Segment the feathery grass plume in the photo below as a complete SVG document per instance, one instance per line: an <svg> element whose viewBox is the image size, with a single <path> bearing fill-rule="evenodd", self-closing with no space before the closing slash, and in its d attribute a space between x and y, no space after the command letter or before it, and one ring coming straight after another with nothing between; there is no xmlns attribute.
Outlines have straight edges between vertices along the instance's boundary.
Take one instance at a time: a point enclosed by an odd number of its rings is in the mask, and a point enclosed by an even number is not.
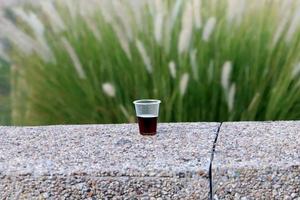
<svg viewBox="0 0 300 200"><path fill-rule="evenodd" d="M223 64L222 69L221 80L221 84L224 90L227 91L228 91L230 82L230 76L232 68L232 64L231 61L227 61Z"/></svg>
<svg viewBox="0 0 300 200"><path fill-rule="evenodd" d="M277 43L282 35L286 29L286 25L287 26L290 19L290 16L288 14L291 12L284 14L281 18L279 23L276 29L275 33L273 37L272 43L272 47L274 47Z"/></svg>
<svg viewBox="0 0 300 200"><path fill-rule="evenodd" d="M65 24L64 23L59 14L54 6L52 1L41 1L40 4L43 11L47 16L48 17L52 28L55 33L58 33L65 30L66 28Z"/></svg>
<svg viewBox="0 0 300 200"><path fill-rule="evenodd" d="M86 23L88 28L93 34L98 41L101 41L101 34L98 28L97 27L96 23L89 17L85 17L84 19Z"/></svg>
<svg viewBox="0 0 300 200"><path fill-rule="evenodd" d="M200 29L202 25L201 10L202 5L201 7L201 5L202 1L200 0L193 0L193 13L194 21L196 29Z"/></svg>
<svg viewBox="0 0 300 200"><path fill-rule="evenodd" d="M170 30L171 32L177 19L181 8L183 3L183 0L176 0L176 1L173 7L171 12L171 16L169 18Z"/></svg>
<svg viewBox="0 0 300 200"><path fill-rule="evenodd" d="M44 33L45 29L43 24L39 19L36 14L35 14L32 12L28 12L28 15L23 9L19 8L15 8L14 11L14 13L24 21L25 21L28 26L32 29L36 38L37 43L34 50L45 62L55 62L55 59L53 53L48 45L44 36Z"/></svg>
<svg viewBox="0 0 300 200"><path fill-rule="evenodd" d="M89 17L94 15L94 14L97 10L98 6L102 6L101 5L99 0L89 0L89 3L84 2L86 1L80 0L78 2L80 10L79 8L79 15L84 18Z"/></svg>
<svg viewBox="0 0 300 200"><path fill-rule="evenodd" d="M86 79L86 75L81 64L79 59L75 51L67 39L63 37L61 40L62 43L64 47L68 53L72 61L76 71L80 79Z"/></svg>
<svg viewBox="0 0 300 200"><path fill-rule="evenodd" d="M115 97L116 91L115 93L115 88L112 83L108 82L106 82L102 84L102 88L104 93L109 97Z"/></svg>
<svg viewBox="0 0 300 200"><path fill-rule="evenodd" d="M63 0L65 1L60 1L60 3L64 3L64 4L67 8L68 11L70 15L72 20L75 21L76 19L76 14L78 11L78 1L76 0Z"/></svg>
<svg viewBox="0 0 300 200"><path fill-rule="evenodd" d="M296 64L295 64L292 71L292 78L295 79L300 73L300 62Z"/></svg>
<svg viewBox="0 0 300 200"><path fill-rule="evenodd" d="M156 41L160 46L161 44L163 27L164 23L164 9L163 5L162 0L157 0L155 1L156 15L154 17L154 36Z"/></svg>
<svg viewBox="0 0 300 200"><path fill-rule="evenodd" d="M212 34L216 24L216 18L214 17L210 17L205 24L204 29L202 35L202 37L203 41L208 42L211 35Z"/></svg>
<svg viewBox="0 0 300 200"><path fill-rule="evenodd" d="M132 27L130 23L130 17L126 11L125 9L125 5L122 4L122 1L118 0L116 0L112 1L114 12L118 18L122 25L123 30L124 29L128 39L129 39L130 42L133 38Z"/></svg>
<svg viewBox="0 0 300 200"><path fill-rule="evenodd" d="M112 1L108 0L103 0L101 1L102 5L101 7L100 5L100 11L102 12L100 12L102 16L103 17L105 22L109 24L113 23L114 19L114 15L111 14L114 12L113 4L112 6Z"/></svg>
<svg viewBox="0 0 300 200"><path fill-rule="evenodd" d="M0 62L1 60L2 59L7 62L10 62L11 61L9 55L5 52L5 48L2 42L0 40ZM1 63L0 66L1 68Z"/></svg>
<svg viewBox="0 0 300 200"><path fill-rule="evenodd" d="M45 29L44 25L39 19L37 15L32 12L29 12L28 17L29 20L26 22L30 23L28 24L34 32L36 38L37 44L37 49L35 49L35 52L46 62L55 62L55 59L53 53L48 44L44 35Z"/></svg>
<svg viewBox="0 0 300 200"><path fill-rule="evenodd" d="M227 21L231 24L235 21L237 25L239 25L241 21L241 18L243 14L246 7L246 1L244 0L228 0L227 3L228 3L227 12Z"/></svg>
<svg viewBox="0 0 300 200"><path fill-rule="evenodd" d="M155 0L151 1L147 1L146 4L146 5L148 12L149 16L149 20L150 20L154 17L156 13L155 8Z"/></svg>
<svg viewBox="0 0 300 200"><path fill-rule="evenodd" d="M37 43L36 46L35 51L46 63L50 62L55 63L56 61L56 60L51 49L46 41L44 37L40 37L37 39Z"/></svg>
<svg viewBox="0 0 300 200"><path fill-rule="evenodd" d="M291 9L289 9L293 4L292 0L286 0L284 1L280 1L279 4L279 10L277 14L277 19L279 22L275 31L272 42L272 49L275 46L281 37L285 32L289 26L291 20L292 14L293 14Z"/></svg>
<svg viewBox="0 0 300 200"><path fill-rule="evenodd" d="M22 7L16 7L12 9L13 12L15 16L19 18L23 21L24 21L28 24L30 24L28 15L24 10Z"/></svg>
<svg viewBox="0 0 300 200"><path fill-rule="evenodd" d="M10 21L8 19L2 18L0 16L0 29L2 34L9 39L10 43L11 42L20 50L26 55L29 55L33 53L36 48L36 43L33 39L33 38L29 36L29 35L22 31L18 28Z"/></svg>
<svg viewBox="0 0 300 200"><path fill-rule="evenodd" d="M29 21L28 21L30 26L34 32L37 38L40 37L44 37L44 31L45 29L43 24L39 19L36 14L32 13L34 12L29 12Z"/></svg>
<svg viewBox="0 0 300 200"><path fill-rule="evenodd" d="M131 0L129 1L128 2L130 7L132 11L133 17L138 30L142 30L143 26L143 24L142 20L143 20L142 16L143 8L145 7L146 3L146 1L144 0Z"/></svg>
<svg viewBox="0 0 300 200"><path fill-rule="evenodd" d="M187 73L185 73L181 76L179 88L180 94L182 96L184 96L185 95L189 80L189 74Z"/></svg>
<svg viewBox="0 0 300 200"><path fill-rule="evenodd" d="M38 19L37 15L30 11L28 14L25 12L23 8L18 7L13 9L14 14L26 23L33 31L36 37L40 37L43 36L44 32L44 26L42 22Z"/></svg>
<svg viewBox="0 0 300 200"><path fill-rule="evenodd" d="M196 58L197 53L197 49L193 49L190 53L191 66L192 68L193 76L194 80L198 80L199 79L198 72L198 67L199 69Z"/></svg>
<svg viewBox="0 0 300 200"><path fill-rule="evenodd" d="M234 82L230 87L228 94L228 98L227 102L228 104L228 108L230 112L233 110L234 106L234 100L235 98L236 86Z"/></svg>
<svg viewBox="0 0 300 200"><path fill-rule="evenodd" d="M170 61L168 66L169 68L170 73L172 78L175 79L176 77L176 65L174 61Z"/></svg>
<svg viewBox="0 0 300 200"><path fill-rule="evenodd" d="M121 47L125 53L128 59L131 60L132 58L129 44L129 40L128 39L121 29L119 25L114 22L111 22L112 27L120 43Z"/></svg>
<svg viewBox="0 0 300 200"><path fill-rule="evenodd" d="M298 6L296 10L295 8L294 16L293 14L292 20L286 34L286 38L285 39L287 43L292 42L290 41L294 38L293 37L297 30L299 30L300 24L299 26L300 22L300 6Z"/></svg>
<svg viewBox="0 0 300 200"><path fill-rule="evenodd" d="M155 37L155 41L156 39L157 44L161 45L163 25L163 15L162 13L158 13L155 17L154 24L155 29L154 31Z"/></svg>
<svg viewBox="0 0 300 200"><path fill-rule="evenodd" d="M293 3L294 0L286 0L284 1L278 0L279 6L279 15L286 13L288 11L290 11L290 8Z"/></svg>
<svg viewBox="0 0 300 200"><path fill-rule="evenodd" d="M12 8L11 9L11 10L14 14L16 16L25 21L26 21L28 17L26 12L25 11L23 7L14 7ZM3 17L2 15L1 17Z"/></svg>
<svg viewBox="0 0 300 200"><path fill-rule="evenodd" d="M165 51L166 53L170 53L171 48L172 44L172 37L170 37L172 34L175 24L178 19L178 17L180 10L182 7L183 1L181 0L176 0L173 7L172 5L170 8L170 10L167 9L166 13L165 11L165 21L163 29L164 35L164 45Z"/></svg>
<svg viewBox="0 0 300 200"><path fill-rule="evenodd" d="M186 5L182 18L181 25L181 30L179 36L178 46L178 50L179 54L186 52L190 44L191 38L192 38L193 24L193 10L191 2L189 1Z"/></svg>
<svg viewBox="0 0 300 200"><path fill-rule="evenodd" d="M146 69L148 72L148 73L152 73L153 69L151 63L151 61L147 53L143 44L140 40L137 39L136 42L136 46L142 58L145 65Z"/></svg>

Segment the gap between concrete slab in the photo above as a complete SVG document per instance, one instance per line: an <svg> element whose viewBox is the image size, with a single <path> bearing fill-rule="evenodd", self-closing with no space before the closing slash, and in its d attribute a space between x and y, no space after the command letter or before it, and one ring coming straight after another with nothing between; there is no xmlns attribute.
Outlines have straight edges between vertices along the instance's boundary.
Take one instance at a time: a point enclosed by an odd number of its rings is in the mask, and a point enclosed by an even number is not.
<svg viewBox="0 0 300 200"><path fill-rule="evenodd" d="M209 168L209 173L208 171L209 175L209 199L212 200L213 200L213 188L212 171L212 165L214 157L215 149L219 133L221 129L223 123L222 121L218 127L216 134L215 139L213 143L211 154L211 156Z"/></svg>

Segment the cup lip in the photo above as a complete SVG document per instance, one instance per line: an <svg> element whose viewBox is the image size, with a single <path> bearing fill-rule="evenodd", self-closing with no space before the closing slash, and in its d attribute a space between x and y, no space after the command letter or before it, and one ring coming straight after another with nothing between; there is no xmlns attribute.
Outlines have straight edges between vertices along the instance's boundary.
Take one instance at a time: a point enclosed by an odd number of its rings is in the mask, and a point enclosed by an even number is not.
<svg viewBox="0 0 300 200"><path fill-rule="evenodd" d="M137 105L147 105L160 104L161 102L160 100L156 99L141 99L133 101L134 104Z"/></svg>

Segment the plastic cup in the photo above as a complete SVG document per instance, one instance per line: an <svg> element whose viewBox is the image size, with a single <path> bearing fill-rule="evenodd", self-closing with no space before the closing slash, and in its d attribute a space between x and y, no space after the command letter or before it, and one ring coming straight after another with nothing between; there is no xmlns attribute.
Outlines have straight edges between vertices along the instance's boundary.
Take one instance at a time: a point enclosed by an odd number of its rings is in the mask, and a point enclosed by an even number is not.
<svg viewBox="0 0 300 200"><path fill-rule="evenodd" d="M133 102L135 106L136 114L139 127L139 130L141 135L155 135L157 131L157 124L159 112L159 106L161 102L160 100L150 99L140 99L142 100L137 100Z"/></svg>

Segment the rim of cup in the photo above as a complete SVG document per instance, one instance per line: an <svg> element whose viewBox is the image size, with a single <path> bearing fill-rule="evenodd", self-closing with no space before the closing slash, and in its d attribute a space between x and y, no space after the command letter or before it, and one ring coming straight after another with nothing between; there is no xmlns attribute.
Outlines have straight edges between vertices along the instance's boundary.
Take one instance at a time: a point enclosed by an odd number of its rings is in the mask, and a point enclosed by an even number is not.
<svg viewBox="0 0 300 200"><path fill-rule="evenodd" d="M134 104L139 105L148 105L155 104L159 104L162 102L160 100L154 99L139 99L141 100L137 100L133 101Z"/></svg>

